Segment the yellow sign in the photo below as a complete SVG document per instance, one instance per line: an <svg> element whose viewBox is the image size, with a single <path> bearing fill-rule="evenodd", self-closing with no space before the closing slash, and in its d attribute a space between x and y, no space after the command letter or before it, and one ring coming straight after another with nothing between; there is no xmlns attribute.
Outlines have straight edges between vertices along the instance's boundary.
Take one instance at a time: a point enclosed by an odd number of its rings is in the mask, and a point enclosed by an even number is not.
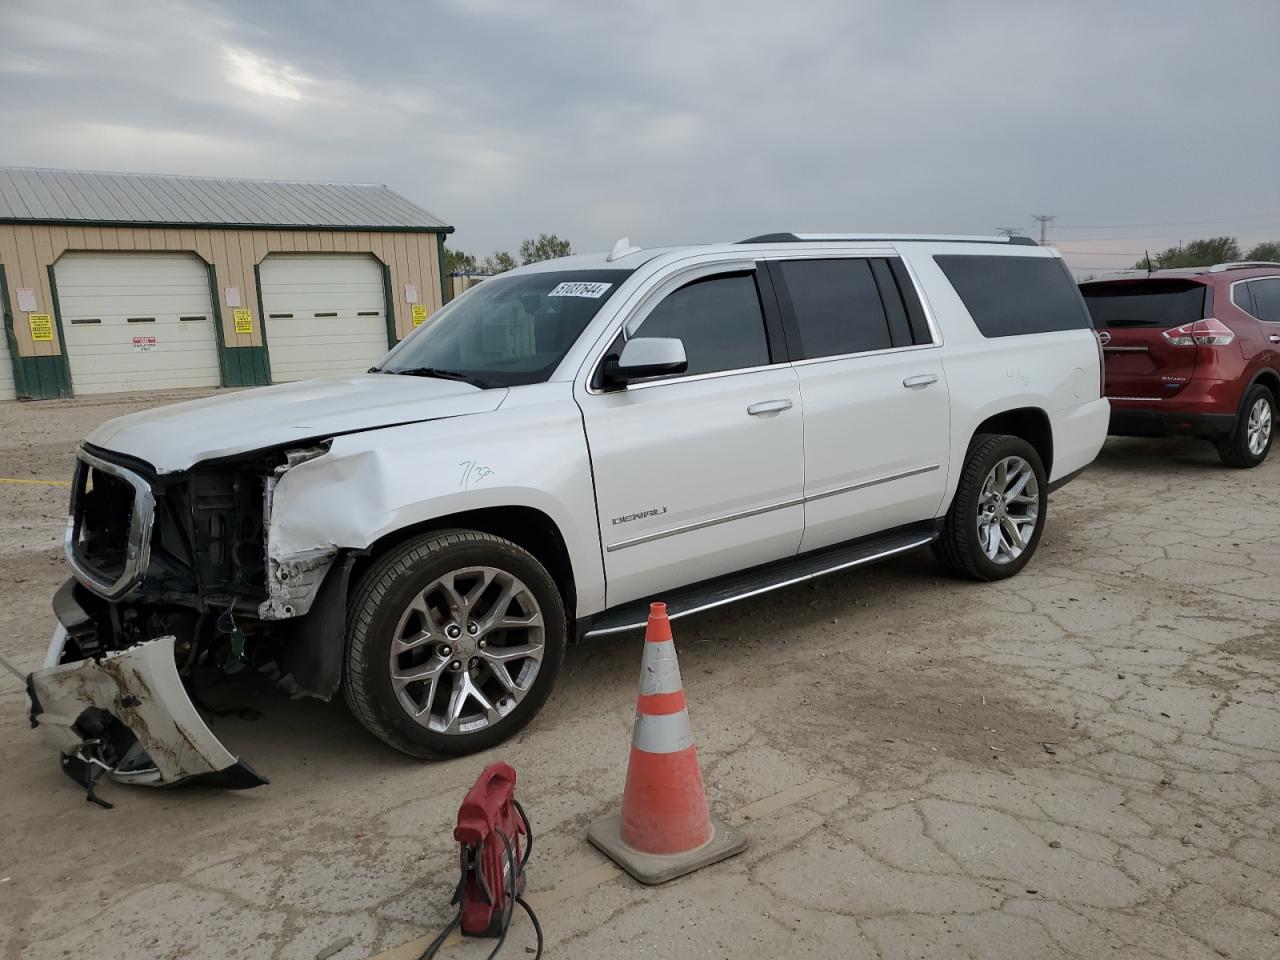
<svg viewBox="0 0 1280 960"><path fill-rule="evenodd" d="M412 304L412 318L413 326L417 327L424 323L427 316L427 309L425 305L421 304Z"/></svg>
<svg viewBox="0 0 1280 960"><path fill-rule="evenodd" d="M28 315L28 319L32 340L39 342L53 342L53 327L50 315L33 313Z"/></svg>
<svg viewBox="0 0 1280 960"><path fill-rule="evenodd" d="M233 310L235 334L252 334L252 316L250 310L241 308Z"/></svg>

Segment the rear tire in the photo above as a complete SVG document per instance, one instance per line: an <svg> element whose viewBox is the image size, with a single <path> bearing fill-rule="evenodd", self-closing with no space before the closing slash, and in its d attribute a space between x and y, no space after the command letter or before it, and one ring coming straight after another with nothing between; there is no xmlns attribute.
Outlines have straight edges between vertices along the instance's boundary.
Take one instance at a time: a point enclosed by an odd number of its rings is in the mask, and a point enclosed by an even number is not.
<svg viewBox="0 0 1280 960"><path fill-rule="evenodd" d="M971 443L959 484L938 539L933 544L934 555L950 573L980 581L990 581L1014 576L1026 565L1037 548L1047 517L1047 480L1040 456L1028 441L1009 435L978 434Z"/></svg>
<svg viewBox="0 0 1280 960"><path fill-rule="evenodd" d="M1252 468L1258 466L1266 459L1273 441L1276 417L1276 398L1269 389L1261 384L1254 384L1247 393L1235 426L1230 434L1215 441L1220 458L1225 465L1235 468Z"/></svg>
<svg viewBox="0 0 1280 960"><path fill-rule="evenodd" d="M487 749L510 737L528 723L549 697L564 658L568 627L559 588L544 567L528 552L501 537L472 530L445 530L419 536L392 550L369 569L354 592L348 609L344 696L351 711L370 732L399 751L422 759L442 759Z"/></svg>

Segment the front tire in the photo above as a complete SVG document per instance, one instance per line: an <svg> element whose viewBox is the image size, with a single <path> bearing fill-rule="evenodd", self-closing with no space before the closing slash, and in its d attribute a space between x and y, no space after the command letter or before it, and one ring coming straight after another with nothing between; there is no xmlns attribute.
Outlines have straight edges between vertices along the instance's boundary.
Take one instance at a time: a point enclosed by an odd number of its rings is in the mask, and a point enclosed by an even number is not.
<svg viewBox="0 0 1280 960"><path fill-rule="evenodd" d="M1047 516L1047 479L1040 456L1032 445L1021 438L1005 435L978 434L972 441L958 487L939 537L934 544L935 557L953 574L986 582L1013 576L1027 564L1038 545Z"/></svg>
<svg viewBox="0 0 1280 960"><path fill-rule="evenodd" d="M351 711L370 732L401 752L427 760L459 756L490 748L511 736L531 720L548 698L563 660L568 632L560 590L544 567L529 553L506 539L473 530L446 530L414 538L377 561L362 578L350 604L344 694Z"/></svg>
<svg viewBox="0 0 1280 960"><path fill-rule="evenodd" d="M1242 409L1232 433L1215 442L1220 458L1225 465L1236 468L1252 468L1258 466L1266 459L1272 443L1276 417L1276 399L1267 387L1257 383L1247 392Z"/></svg>

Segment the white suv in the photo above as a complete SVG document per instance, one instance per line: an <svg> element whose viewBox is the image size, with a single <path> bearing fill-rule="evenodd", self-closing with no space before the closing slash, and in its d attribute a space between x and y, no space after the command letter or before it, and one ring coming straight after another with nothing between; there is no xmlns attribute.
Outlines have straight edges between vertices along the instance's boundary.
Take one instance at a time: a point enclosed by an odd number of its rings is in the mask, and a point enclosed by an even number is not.
<svg viewBox="0 0 1280 960"><path fill-rule="evenodd" d="M1100 351L1078 290L1055 252L1015 238L775 235L729 244L643 250L621 241L613 252L538 263L483 282L442 309L366 374L245 391L122 417L94 431L79 453L66 545L74 576L54 600L59 622L46 669L31 676L33 720L49 729L82 782L101 769L134 781L166 783L199 775L233 787L262 781L213 739L182 689L249 665L275 670L288 689L327 698L342 688L353 713L381 740L415 757L444 757L490 747L526 724L550 695L569 640L640 628L650 599L665 599L673 618L929 545L948 570L984 581L1011 576L1029 561L1045 528L1047 495L1092 462L1106 436L1110 410L1100 391Z"/></svg>

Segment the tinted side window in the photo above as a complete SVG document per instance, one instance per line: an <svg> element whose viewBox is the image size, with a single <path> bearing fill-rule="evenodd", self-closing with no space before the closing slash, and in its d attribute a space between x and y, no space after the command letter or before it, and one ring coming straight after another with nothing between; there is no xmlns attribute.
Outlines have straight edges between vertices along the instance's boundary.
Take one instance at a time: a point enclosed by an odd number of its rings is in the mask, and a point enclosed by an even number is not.
<svg viewBox="0 0 1280 960"><path fill-rule="evenodd" d="M715 372L764 365L770 363L763 316L754 278L751 274L735 274L698 280L678 289L665 297L641 324L634 337L676 337L683 341L688 362L687 375Z"/></svg>
<svg viewBox="0 0 1280 960"><path fill-rule="evenodd" d="M989 338L1089 328L1092 324L1075 284L1065 266L1057 258L979 255L937 255L935 260L955 289L982 334Z"/></svg>
<svg viewBox="0 0 1280 960"><path fill-rule="evenodd" d="M1234 285L1232 292L1232 301L1236 307L1252 315L1256 315L1256 309L1253 303L1250 289L1252 284L1245 282L1241 282Z"/></svg>
<svg viewBox="0 0 1280 960"><path fill-rule="evenodd" d="M923 308L910 276L901 259L893 257L888 263L907 312L914 344L928 344L933 342L933 337L924 314Z"/></svg>
<svg viewBox="0 0 1280 960"><path fill-rule="evenodd" d="M1261 320L1280 324L1280 278L1256 280L1248 284L1253 300L1255 309L1251 312Z"/></svg>
<svg viewBox="0 0 1280 960"><path fill-rule="evenodd" d="M807 359L891 348L892 344L889 326L871 266L866 259L782 261L778 265L794 315L794 322L800 342L800 355Z"/></svg>

